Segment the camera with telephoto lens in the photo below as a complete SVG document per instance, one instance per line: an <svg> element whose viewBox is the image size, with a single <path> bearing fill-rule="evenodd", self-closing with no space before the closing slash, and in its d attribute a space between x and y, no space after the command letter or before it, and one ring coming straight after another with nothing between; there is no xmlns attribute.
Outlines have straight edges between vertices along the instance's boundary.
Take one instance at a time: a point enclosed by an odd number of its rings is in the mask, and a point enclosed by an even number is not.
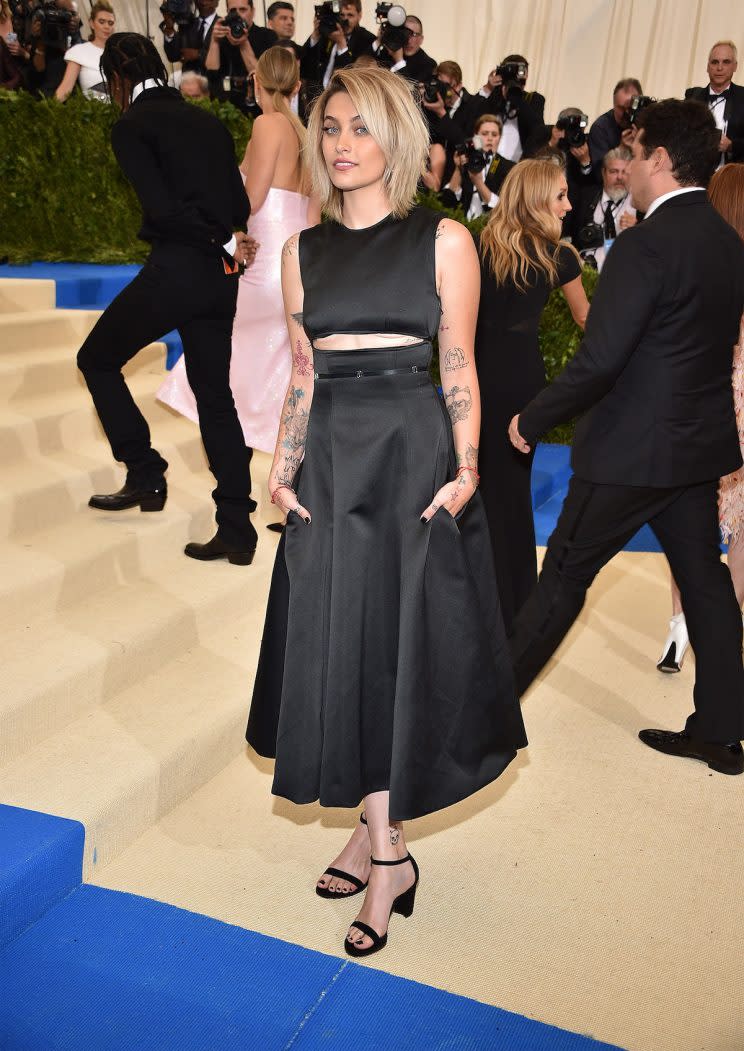
<svg viewBox="0 0 744 1051"><path fill-rule="evenodd" d="M463 143L456 145L454 149L455 154L465 154L467 158L465 166L468 173L476 173L482 171L486 164L486 154L483 148L482 138L476 135L471 139L467 140Z"/></svg>
<svg viewBox="0 0 744 1051"><path fill-rule="evenodd" d="M524 96L524 86L527 80L528 70L527 64L523 62L505 62L496 67L495 73L501 77L504 97L501 107L505 119L515 119L519 106Z"/></svg>
<svg viewBox="0 0 744 1051"><path fill-rule="evenodd" d="M341 9L342 5L341 0L325 0L327 1L319 5L315 5L315 15L318 20L318 31L322 38L326 39L339 28L339 24L346 33L349 27L348 20L341 17Z"/></svg>
<svg viewBox="0 0 744 1051"><path fill-rule="evenodd" d="M46 48L66 49L71 29L71 24L77 17L75 13L67 10L59 9L56 4L56 0L42 0L41 4L32 10L30 19L40 25L40 39Z"/></svg>
<svg viewBox="0 0 744 1051"><path fill-rule="evenodd" d="M412 30L405 26L407 15L405 9L399 5L388 3L378 3L376 7L376 19L381 28L380 42L388 51L393 52L400 50L408 43L413 34Z"/></svg>
<svg viewBox="0 0 744 1051"><path fill-rule="evenodd" d="M228 27L230 35L235 39L237 39L244 35L248 30L248 24L241 16L236 8L230 9L222 20L224 25Z"/></svg>
<svg viewBox="0 0 744 1051"><path fill-rule="evenodd" d="M441 97L442 101L446 104L448 94L451 90L451 86L447 83L438 79L437 77L432 77L430 80L424 83L424 87L423 96L426 102L433 103L437 103L437 96Z"/></svg>
<svg viewBox="0 0 744 1051"><path fill-rule="evenodd" d="M163 15L170 15L174 23L181 28L191 25L195 20L196 17L193 10L192 0L164 0L159 9ZM161 24L161 30L165 24Z"/></svg>
<svg viewBox="0 0 744 1051"><path fill-rule="evenodd" d="M627 113L628 123L631 127L635 125L639 113L644 109L656 102L656 98L643 95L634 95L630 101Z"/></svg>
<svg viewBox="0 0 744 1051"><path fill-rule="evenodd" d="M559 117L556 123L555 127L564 132L564 136L559 142L559 146L566 150L583 147L587 140L586 129L588 125L588 116L582 113Z"/></svg>
<svg viewBox="0 0 744 1051"><path fill-rule="evenodd" d="M594 269L598 269L595 253L597 249L603 247L605 243L605 233L602 225L592 221L588 223L579 230L574 240L575 246L580 253L585 264Z"/></svg>

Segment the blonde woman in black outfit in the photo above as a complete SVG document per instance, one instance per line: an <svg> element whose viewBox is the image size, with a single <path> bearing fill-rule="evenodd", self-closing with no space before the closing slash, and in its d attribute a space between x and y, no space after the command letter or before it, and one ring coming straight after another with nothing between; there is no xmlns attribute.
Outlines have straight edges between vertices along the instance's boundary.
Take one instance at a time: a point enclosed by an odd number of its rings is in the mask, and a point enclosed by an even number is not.
<svg viewBox="0 0 744 1051"><path fill-rule="evenodd" d="M505 628L510 635L512 620L538 580L531 498L531 472L534 450L526 457L515 450L508 439L508 426L515 413L545 386L545 372L538 341L539 321L551 290L561 287L576 323L583 328L589 306L581 281L581 262L573 247L560 241L562 220L570 209L564 172L550 161L524 160L510 171L502 186L499 199L480 238L481 292L475 347L482 406L480 471L482 493L488 520Z"/></svg>

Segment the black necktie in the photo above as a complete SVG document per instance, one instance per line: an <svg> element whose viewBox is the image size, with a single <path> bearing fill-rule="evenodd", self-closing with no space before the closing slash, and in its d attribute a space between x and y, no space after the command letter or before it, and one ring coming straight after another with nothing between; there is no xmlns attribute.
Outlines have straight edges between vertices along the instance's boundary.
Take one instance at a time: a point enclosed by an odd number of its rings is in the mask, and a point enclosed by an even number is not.
<svg viewBox="0 0 744 1051"><path fill-rule="evenodd" d="M709 103L716 103L723 98L724 101L728 99L728 88L726 90L722 92L717 94L709 91L708 95L708 99Z"/></svg>
<svg viewBox="0 0 744 1051"><path fill-rule="evenodd" d="M203 43L205 37L206 25L206 19L202 18L199 21L199 40Z"/></svg>
<svg viewBox="0 0 744 1051"><path fill-rule="evenodd" d="M603 226L604 228L604 235L606 240L614 240L616 236L616 229L614 220L612 202L608 201L605 209Z"/></svg>

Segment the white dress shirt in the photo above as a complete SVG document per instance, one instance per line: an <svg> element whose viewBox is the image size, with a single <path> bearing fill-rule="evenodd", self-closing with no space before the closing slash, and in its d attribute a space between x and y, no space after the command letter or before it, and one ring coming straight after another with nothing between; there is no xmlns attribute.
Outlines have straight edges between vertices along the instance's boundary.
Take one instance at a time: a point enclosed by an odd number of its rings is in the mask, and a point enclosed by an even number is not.
<svg viewBox="0 0 744 1051"><path fill-rule="evenodd" d="M704 187L696 186L686 186L666 193L656 198L645 212L645 222L661 204L670 199L685 193L704 190Z"/></svg>
<svg viewBox="0 0 744 1051"><path fill-rule="evenodd" d="M715 97L709 99L708 105L717 127L723 136L727 134L727 122L724 117L726 99L723 92L716 92L710 84L708 88L709 93ZM721 152L717 168L722 167L726 162L725 157L725 153ZM725 92L728 88L722 90Z"/></svg>
<svg viewBox="0 0 744 1051"><path fill-rule="evenodd" d="M606 208L609 202L612 206L612 213L616 231L616 236L622 232L619 223L621 217L626 213L636 216L636 209L633 207L629 193L616 204L604 190L593 214L593 221L603 227ZM597 270L601 270L610 246L606 243L593 253L597 264Z"/></svg>
<svg viewBox="0 0 744 1051"><path fill-rule="evenodd" d="M503 123L503 128L498 151L501 156L508 160L516 162L520 160L522 156L522 146L517 123L517 117L506 119Z"/></svg>
<svg viewBox="0 0 744 1051"><path fill-rule="evenodd" d="M335 62L337 55L344 55L348 50L348 46L345 44L343 48L339 48L338 45L334 44L330 54L329 60L323 78L323 88L327 87L333 73Z"/></svg>

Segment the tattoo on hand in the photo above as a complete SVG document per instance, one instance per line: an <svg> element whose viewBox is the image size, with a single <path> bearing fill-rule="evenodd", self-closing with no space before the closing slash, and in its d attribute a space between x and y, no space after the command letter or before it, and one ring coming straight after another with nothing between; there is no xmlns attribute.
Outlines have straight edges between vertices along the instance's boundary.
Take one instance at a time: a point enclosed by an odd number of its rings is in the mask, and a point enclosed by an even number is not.
<svg viewBox="0 0 744 1051"><path fill-rule="evenodd" d="M472 399L471 392L469 387L462 387L454 386L444 393L445 403L453 427L458 422L466 421L469 417L472 406Z"/></svg>
<svg viewBox="0 0 744 1051"><path fill-rule="evenodd" d="M445 371L455 371L465 367L469 364L466 358L464 351L459 347L453 347L444 354L444 367Z"/></svg>
<svg viewBox="0 0 744 1051"><path fill-rule="evenodd" d="M311 376L313 372L309 356L303 352L301 340L297 340L296 345L296 349L293 356L294 365L298 375L304 377Z"/></svg>

